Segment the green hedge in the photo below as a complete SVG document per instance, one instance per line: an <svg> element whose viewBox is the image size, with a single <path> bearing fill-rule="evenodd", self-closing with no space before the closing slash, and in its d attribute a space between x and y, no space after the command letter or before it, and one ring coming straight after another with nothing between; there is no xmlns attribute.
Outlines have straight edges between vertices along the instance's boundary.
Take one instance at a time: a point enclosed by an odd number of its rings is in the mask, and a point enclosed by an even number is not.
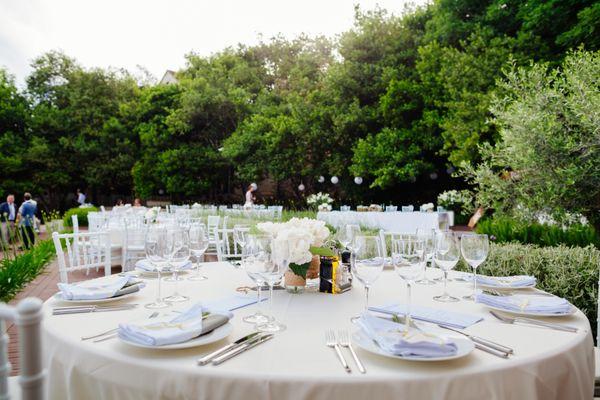
<svg viewBox="0 0 600 400"><path fill-rule="evenodd" d="M68 227L72 227L72 216L77 214L79 226L88 226L88 221L87 214L90 212L95 212L99 209L95 207L86 207L82 208L76 207L78 208L71 208L65 213L63 218L64 226Z"/></svg>
<svg viewBox="0 0 600 400"><path fill-rule="evenodd" d="M527 244L533 244L541 246L554 246L562 244L570 246L575 246L584 247L591 244L600 249L600 237L591 225L573 225L567 229L563 229L558 226L552 226L535 223L523 223L507 217L495 217L490 219L485 219L479 222L476 228L476 232L488 234L492 240L498 243L515 242Z"/></svg>
<svg viewBox="0 0 600 400"><path fill-rule="evenodd" d="M29 282L42 272L47 263L54 257L55 253L54 245L51 239L37 243L31 250L16 256L14 259L6 258L0 261L0 301L7 302L21 289Z"/></svg>
<svg viewBox="0 0 600 400"><path fill-rule="evenodd" d="M521 274L534 275L538 281L537 287L541 289L567 299L584 313L590 321L595 336L597 315L598 282L600 263L600 250L593 246L583 247L568 247L564 245L552 247L543 247L513 243L508 244L491 244L488 259L478 268L478 272L485 275L502 276ZM468 266L462 262L459 268L466 271Z"/></svg>

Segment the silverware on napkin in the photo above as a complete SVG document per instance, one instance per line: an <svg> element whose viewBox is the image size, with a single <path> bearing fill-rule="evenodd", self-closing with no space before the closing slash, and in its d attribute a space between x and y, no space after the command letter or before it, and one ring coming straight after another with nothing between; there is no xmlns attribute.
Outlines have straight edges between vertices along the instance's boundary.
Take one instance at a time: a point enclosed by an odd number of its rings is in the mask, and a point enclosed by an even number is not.
<svg viewBox="0 0 600 400"><path fill-rule="evenodd" d="M244 352L265 342L273 338L275 336L272 334L263 335L254 337L240 346L233 349L212 360L212 365L219 365L228 360Z"/></svg>
<svg viewBox="0 0 600 400"><path fill-rule="evenodd" d="M441 324L438 324L439 327L461 334L465 336L477 344L478 343L482 345L496 350L502 353L510 354L514 354L514 350L511 348L484 338L469 334L465 332L455 328Z"/></svg>
<svg viewBox="0 0 600 400"><path fill-rule="evenodd" d="M529 291L525 290L513 290L507 291L505 290L487 289L482 290L483 293L494 296L505 297L516 295L540 296L545 297L556 297L555 295L539 290L535 289L534 291Z"/></svg>
<svg viewBox="0 0 600 400"><path fill-rule="evenodd" d="M511 324L526 324L541 327L545 327L551 329L575 333L578 332L578 328L572 326L553 323L538 320L530 318L520 317L511 317L507 316L495 311L489 311L493 316L499 320L504 323Z"/></svg>
<svg viewBox="0 0 600 400"><path fill-rule="evenodd" d="M246 335L239 339L227 345L222 347L211 353L210 353L203 357L197 360L197 365L203 366L209 363L217 357L238 347L259 335L259 332L253 332L253 333Z"/></svg>

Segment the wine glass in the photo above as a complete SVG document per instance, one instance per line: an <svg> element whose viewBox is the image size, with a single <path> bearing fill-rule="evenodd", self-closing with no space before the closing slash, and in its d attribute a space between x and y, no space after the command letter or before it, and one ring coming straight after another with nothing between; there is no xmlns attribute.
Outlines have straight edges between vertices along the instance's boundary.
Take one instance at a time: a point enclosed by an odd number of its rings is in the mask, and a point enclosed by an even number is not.
<svg viewBox="0 0 600 400"><path fill-rule="evenodd" d="M236 224L233 229L234 247L236 243L240 249L242 254L247 241L247 237L251 228L247 225ZM234 266L238 267L241 265L241 261L236 263L235 261Z"/></svg>
<svg viewBox="0 0 600 400"><path fill-rule="evenodd" d="M357 235L360 235L361 231L360 226L356 225L348 224L350 225L345 225L337 231L335 237L345 249L351 250L351 244L353 243L354 239Z"/></svg>
<svg viewBox="0 0 600 400"><path fill-rule="evenodd" d="M433 280L427 278L427 264L432 260L435 248L435 229L426 229L418 228L416 232L416 236L418 240L422 240L424 248L424 256L422 272L421 278L414 283L424 285L429 285L437 283Z"/></svg>
<svg viewBox="0 0 600 400"><path fill-rule="evenodd" d="M272 237L271 235L263 234L259 235L247 235L245 244L242 250L242 257L241 261L243 269L245 270L247 274L257 285L257 310L254 314L243 317L243 321L249 323L256 324L268 322L269 318L261 312L261 303L262 305L261 291L262 287L265 283L263 276L259 274L260 268L259 264L263 262L263 253L262 249L268 247Z"/></svg>
<svg viewBox="0 0 600 400"><path fill-rule="evenodd" d="M465 299L474 301L477 290L477 267L483 263L487 257L489 250L489 242L487 234L476 234L470 233L468 234L463 234L461 238L461 252L464 259L473 269L473 291L471 295L462 297Z"/></svg>
<svg viewBox="0 0 600 400"><path fill-rule="evenodd" d="M412 284L419 276L422 272L422 266L425 256L425 244L423 240L417 239L401 239L392 241L392 261L395 270L402 279L406 282L407 288L407 300L405 324L405 334L408 334L411 318L411 290Z"/></svg>
<svg viewBox="0 0 600 400"><path fill-rule="evenodd" d="M189 297L179 294L178 289L178 274L182 267L189 261L190 255L190 241L188 231L184 229L174 227L167 230L166 245L169 263L174 273L174 291L172 295L164 299L171 302L181 302L189 300Z"/></svg>
<svg viewBox="0 0 600 400"><path fill-rule="evenodd" d="M442 295L436 296L432 299L442 302L454 302L459 301L459 299L448 294L447 290L448 272L454 268L458 262L460 257L460 248L457 237L451 232L441 232L436 235L436 244L433 259L435 263L444 272L444 291Z"/></svg>
<svg viewBox="0 0 600 400"><path fill-rule="evenodd" d="M271 315L269 321L257 324L256 329L262 332L277 332L285 330L286 326L275 319L273 309L273 289L275 284L280 283L289 266L289 243L285 240L271 240L268 247L262 249L262 260L258 262L258 272L269 286L270 295L269 306Z"/></svg>
<svg viewBox="0 0 600 400"><path fill-rule="evenodd" d="M382 245L380 239L375 236L364 236L360 235L355 237L353 244L353 248L351 256L351 269L353 276L361 282L365 288L365 304L364 311L368 312L369 294L369 290L371 286L377 279L383 270L384 264L384 257Z"/></svg>
<svg viewBox="0 0 600 400"><path fill-rule="evenodd" d="M189 246L191 255L193 256L196 262L196 272L187 279L194 281L206 280L208 278L200 273L200 259L208 248L209 243L205 225L201 223L194 223L189 226Z"/></svg>
<svg viewBox="0 0 600 400"><path fill-rule="evenodd" d="M156 300L152 303L146 304L145 307L151 309L158 309L170 306L170 303L166 302L162 299L161 293L162 271L168 262L165 243L166 243L166 229L151 225L146 233L145 240L145 249L146 257L154 267L157 273L158 288Z"/></svg>

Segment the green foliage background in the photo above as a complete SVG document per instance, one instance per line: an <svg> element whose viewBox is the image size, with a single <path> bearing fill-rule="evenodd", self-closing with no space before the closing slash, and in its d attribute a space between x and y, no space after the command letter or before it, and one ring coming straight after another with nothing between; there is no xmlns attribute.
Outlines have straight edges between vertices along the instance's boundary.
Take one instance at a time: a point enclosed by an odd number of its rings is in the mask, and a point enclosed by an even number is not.
<svg viewBox="0 0 600 400"><path fill-rule="evenodd" d="M175 201L193 198L211 201L240 202L239 192L250 182L268 177L276 180L275 200L300 205L305 195L318 191L329 191L337 201L364 203L387 201L431 201L441 190L465 184L449 176L450 167L481 162L480 144L495 144L500 137L498 125L489 111L495 95L505 89L496 83L504 77L502 70L508 63L529 67L531 62L546 62L550 69L560 64L568 50L583 45L587 51L600 49L600 8L596 1L542 0L437 0L421 8L407 8L402 15L392 15L383 10L356 10L353 28L334 38L300 36L294 39L275 37L253 46L238 45L206 57L188 53L186 67L177 72L178 85L157 85L146 75L137 76L121 70L86 68L63 53L52 51L35 59L24 89L19 91L9 73L0 70L0 193L32 191L50 209L66 209L72 205L67 194L80 186L93 202L102 194L152 196L165 194ZM340 185L317 182L320 175L340 177ZM362 187L353 183L354 175L365 178ZM301 182L307 189L302 193L296 189Z"/></svg>

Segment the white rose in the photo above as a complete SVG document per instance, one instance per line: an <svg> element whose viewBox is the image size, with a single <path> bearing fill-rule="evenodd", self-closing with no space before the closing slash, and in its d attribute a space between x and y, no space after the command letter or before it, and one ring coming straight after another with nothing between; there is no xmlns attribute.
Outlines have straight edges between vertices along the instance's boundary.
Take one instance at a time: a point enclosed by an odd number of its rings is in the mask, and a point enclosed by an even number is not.
<svg viewBox="0 0 600 400"><path fill-rule="evenodd" d="M278 234L275 241L282 244L286 243L289 247L289 259L290 263L299 264L299 265L307 263L312 260L312 255L310 252L310 248L312 240L312 235L308 231L301 229L282 229Z"/></svg>

